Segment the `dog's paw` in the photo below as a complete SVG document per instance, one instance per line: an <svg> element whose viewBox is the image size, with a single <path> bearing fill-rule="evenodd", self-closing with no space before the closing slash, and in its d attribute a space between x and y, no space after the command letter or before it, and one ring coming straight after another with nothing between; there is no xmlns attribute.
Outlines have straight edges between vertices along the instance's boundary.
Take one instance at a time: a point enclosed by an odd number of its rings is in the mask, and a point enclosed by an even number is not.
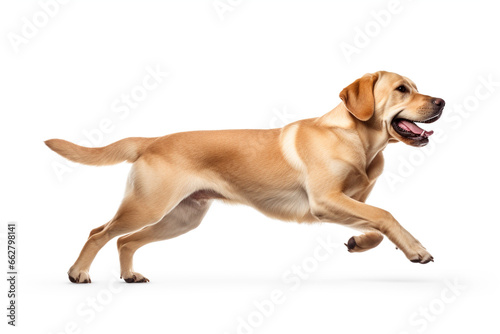
<svg viewBox="0 0 500 334"><path fill-rule="evenodd" d="M416 263L425 264L430 262L434 262L434 258L433 257L423 246L419 245L418 246L407 254L406 255L411 262Z"/></svg>
<svg viewBox="0 0 500 334"><path fill-rule="evenodd" d="M364 252L371 249L376 247L381 243L383 239L383 235L377 232L370 231L358 236L351 237L345 245L350 253L360 252Z"/></svg>
<svg viewBox="0 0 500 334"><path fill-rule="evenodd" d="M68 276L69 280L73 283L91 283L90 275L89 275L88 271L84 271L74 270L70 269L68 272Z"/></svg>
<svg viewBox="0 0 500 334"><path fill-rule="evenodd" d="M123 273L121 278L122 278L128 283L144 283L149 282L149 279L145 277L139 273L134 272L130 272L124 276Z"/></svg>
<svg viewBox="0 0 500 334"><path fill-rule="evenodd" d="M348 252L355 252L355 250L357 246L356 242L354 238L355 237L351 237L346 244L345 242L344 244L347 248Z"/></svg>

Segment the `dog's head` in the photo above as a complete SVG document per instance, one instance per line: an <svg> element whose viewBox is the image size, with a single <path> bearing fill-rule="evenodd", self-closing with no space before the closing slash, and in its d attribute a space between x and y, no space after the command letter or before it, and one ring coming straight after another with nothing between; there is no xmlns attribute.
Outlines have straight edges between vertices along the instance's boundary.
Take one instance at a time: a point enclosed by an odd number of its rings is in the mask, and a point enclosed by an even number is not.
<svg viewBox="0 0 500 334"><path fill-rule="evenodd" d="M434 131L427 131L419 127L416 123L432 123L440 118L445 104L444 100L419 93L415 84L409 79L395 73L381 71L365 75L342 90L340 97L348 111L357 119L363 122L371 129L378 131L387 131L389 141L400 141L413 146L424 146L429 142L428 138Z"/></svg>

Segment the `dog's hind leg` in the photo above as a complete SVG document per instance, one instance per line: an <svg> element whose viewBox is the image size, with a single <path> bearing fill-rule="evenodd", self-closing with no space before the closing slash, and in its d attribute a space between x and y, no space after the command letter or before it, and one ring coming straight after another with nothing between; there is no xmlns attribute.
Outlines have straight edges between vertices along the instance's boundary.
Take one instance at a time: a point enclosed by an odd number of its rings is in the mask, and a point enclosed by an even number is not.
<svg viewBox="0 0 500 334"><path fill-rule="evenodd" d="M117 243L119 254L121 270L121 276L127 283L150 282L147 278L140 274L133 271L133 257L137 249L149 243L173 238L185 233L197 227L201 222L211 204L212 200L196 200L189 197L181 202L169 213L157 223L146 227L136 232L120 237Z"/></svg>
<svg viewBox="0 0 500 334"><path fill-rule="evenodd" d="M70 281L74 283L90 283L89 269L92 262L99 250L110 240L118 235L131 232L149 224L152 224L161 219L161 213L155 212L150 212L147 208L143 206L133 198L130 197L125 199L114 218L100 231L93 234L89 237L74 265L69 269L68 274Z"/></svg>
<svg viewBox="0 0 500 334"><path fill-rule="evenodd" d="M98 252L108 241L117 236L136 231L146 226L158 222L192 191L187 188L188 180L178 177L174 179L164 179L162 175L176 175L178 171L172 169L167 166L162 166L161 175L158 175L157 167L153 168L144 162L137 162L132 169L125 197L116 214L110 222L92 231L77 260L68 272L70 281L76 283L90 283L89 269L92 262Z"/></svg>
<svg viewBox="0 0 500 334"><path fill-rule="evenodd" d="M100 232L104 229L107 224L103 224L105 225L101 225L101 226L96 228L92 230L91 231L89 235L89 238L93 236L95 234Z"/></svg>

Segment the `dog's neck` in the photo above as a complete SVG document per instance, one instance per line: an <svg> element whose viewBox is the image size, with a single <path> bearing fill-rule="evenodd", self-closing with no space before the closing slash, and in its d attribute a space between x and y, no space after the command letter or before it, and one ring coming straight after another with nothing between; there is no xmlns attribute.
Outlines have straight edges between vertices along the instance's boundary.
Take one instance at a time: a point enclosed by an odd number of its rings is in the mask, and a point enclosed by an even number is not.
<svg viewBox="0 0 500 334"><path fill-rule="evenodd" d="M318 123L326 127L339 128L357 133L366 154L366 161L368 166L380 151L381 152L387 145L390 138L383 122L374 117L366 122L361 121L355 118L347 109L343 103L341 103L332 110L318 119Z"/></svg>

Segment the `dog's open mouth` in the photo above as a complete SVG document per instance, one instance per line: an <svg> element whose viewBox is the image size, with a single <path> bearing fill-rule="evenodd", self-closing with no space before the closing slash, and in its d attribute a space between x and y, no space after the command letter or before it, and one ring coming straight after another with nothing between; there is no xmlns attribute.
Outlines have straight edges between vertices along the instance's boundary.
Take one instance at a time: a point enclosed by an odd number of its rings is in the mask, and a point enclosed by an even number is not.
<svg viewBox="0 0 500 334"><path fill-rule="evenodd" d="M432 123L436 121L440 118L441 114L440 113L430 118L422 121L414 121L402 118L395 117L392 121L392 126L397 133L403 137L412 139L417 140L421 140L428 141L428 137L435 133L432 130L428 131L420 127L415 123Z"/></svg>

